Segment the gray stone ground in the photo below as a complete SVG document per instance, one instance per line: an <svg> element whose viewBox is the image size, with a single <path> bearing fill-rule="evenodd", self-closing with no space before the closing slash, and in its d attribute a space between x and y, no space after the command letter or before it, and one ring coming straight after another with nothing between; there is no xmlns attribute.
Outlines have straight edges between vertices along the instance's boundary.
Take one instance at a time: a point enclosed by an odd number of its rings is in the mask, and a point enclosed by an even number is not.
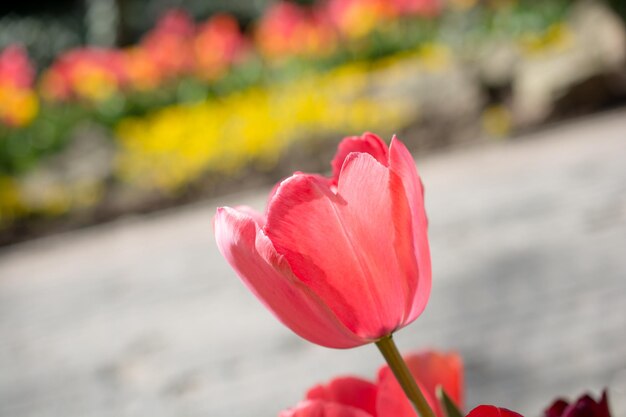
<svg viewBox="0 0 626 417"><path fill-rule="evenodd" d="M300 399L308 386L346 372L372 378L382 361L373 345L347 351L329 350L304 342L285 329L246 291L218 254L211 234L211 219L216 205L245 203L262 207L267 189L144 217L131 217L112 223L16 246L0 251L0 417L111 417L140 416L269 417ZM395 336L404 351L430 346L460 350L466 362L467 406L492 402L535 417L556 394L572 396L588 388L597 393L603 386L612 386L615 413L626 417L626 113L625 109L559 126L512 141L456 150L417 161L427 189L434 272L433 294L424 316Z"/></svg>

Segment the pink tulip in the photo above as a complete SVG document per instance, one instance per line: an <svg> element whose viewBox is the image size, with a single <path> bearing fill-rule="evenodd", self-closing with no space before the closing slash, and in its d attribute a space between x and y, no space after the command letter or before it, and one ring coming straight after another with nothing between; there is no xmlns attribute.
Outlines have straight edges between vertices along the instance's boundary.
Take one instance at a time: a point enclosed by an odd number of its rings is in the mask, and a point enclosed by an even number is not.
<svg viewBox="0 0 626 417"><path fill-rule="evenodd" d="M218 248L247 286L282 322L302 337L314 343L333 348L349 348L376 341L415 320L425 308L431 288L431 271L422 186L411 155L402 143L394 137L389 148L377 135L367 133L360 137L348 137L343 140L333 162L334 176L330 178L298 173L284 180L272 195L265 216L247 207L218 209L214 222Z"/></svg>

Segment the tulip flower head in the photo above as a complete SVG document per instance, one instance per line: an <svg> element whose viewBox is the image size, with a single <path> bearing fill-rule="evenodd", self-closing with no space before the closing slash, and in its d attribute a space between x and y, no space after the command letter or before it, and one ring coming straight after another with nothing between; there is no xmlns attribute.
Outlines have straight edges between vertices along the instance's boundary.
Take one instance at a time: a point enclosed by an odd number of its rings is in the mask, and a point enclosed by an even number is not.
<svg viewBox="0 0 626 417"><path fill-rule="evenodd" d="M359 137L348 137L341 142L332 164L334 176L327 178L313 174L296 173L279 184L272 193L265 215L246 207L220 207L214 220L215 234L219 250L254 294L286 325L297 334L313 343L334 348L349 348L377 341L412 322L425 308L431 288L431 270L422 185L411 154L401 142L394 137L389 147L376 135L367 133Z"/></svg>
<svg viewBox="0 0 626 417"><path fill-rule="evenodd" d="M574 402L570 403L562 399L558 399L549 407L544 412L544 417L611 417L608 402L607 392L604 390L601 397L598 401L594 400L588 393L582 396Z"/></svg>

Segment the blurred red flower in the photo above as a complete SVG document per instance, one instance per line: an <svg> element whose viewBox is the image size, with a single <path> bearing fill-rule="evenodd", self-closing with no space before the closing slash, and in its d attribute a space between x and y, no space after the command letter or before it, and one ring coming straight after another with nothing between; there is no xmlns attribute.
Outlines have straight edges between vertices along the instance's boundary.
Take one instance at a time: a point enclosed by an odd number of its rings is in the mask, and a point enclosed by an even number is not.
<svg viewBox="0 0 626 417"><path fill-rule="evenodd" d="M441 11L442 7L441 0L392 0L392 2L398 15L418 16L425 17L433 17L438 15Z"/></svg>
<svg viewBox="0 0 626 417"><path fill-rule="evenodd" d="M166 79L191 73L194 67L193 41L196 31L195 23L187 12L177 9L171 9L160 18L155 27L142 38L140 45L145 51L160 75L160 79Z"/></svg>
<svg viewBox="0 0 626 417"><path fill-rule="evenodd" d="M415 412L387 365L379 370L376 383L355 377L342 377L334 379L325 385L318 385L310 389L306 395L306 400L293 408L282 412L279 417L345 416L350 417L415 417ZM462 408L462 386L463 372L461 359L457 353L444 353L429 350L412 354L405 357L410 370L438 417L445 417L444 411L438 408L435 393L438 386L442 387L458 407Z"/></svg>
<svg viewBox="0 0 626 417"><path fill-rule="evenodd" d="M284 1L276 3L267 10L256 25L255 40L262 54L268 58L272 59L290 56L307 56L312 57L329 54L334 51L337 45L336 33L325 13L317 7L308 8Z"/></svg>
<svg viewBox="0 0 626 417"><path fill-rule="evenodd" d="M35 75L35 71L26 51L22 46L14 44L5 48L0 54L0 87L10 86L17 89L31 89Z"/></svg>

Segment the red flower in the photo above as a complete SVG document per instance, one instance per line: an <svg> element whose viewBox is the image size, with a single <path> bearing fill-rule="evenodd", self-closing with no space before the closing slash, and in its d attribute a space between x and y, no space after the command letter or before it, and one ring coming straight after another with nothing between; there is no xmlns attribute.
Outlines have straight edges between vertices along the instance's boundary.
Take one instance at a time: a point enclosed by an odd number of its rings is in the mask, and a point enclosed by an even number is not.
<svg viewBox="0 0 626 417"><path fill-rule="evenodd" d="M438 417L445 417L445 413L441 408L436 396L436 389L440 385L459 408L463 408L463 370L462 361L459 355L454 353L446 354L434 351L426 351L418 354L413 354L405 357L406 363L430 406L435 412ZM378 382L379 389L378 398L380 405L378 409L378 417L409 416L414 415L413 407L406 397L403 391L389 367L385 366L379 371Z"/></svg>
<svg viewBox="0 0 626 417"><path fill-rule="evenodd" d="M378 136L366 132L363 136L344 138L333 163L335 177L328 179L315 175L298 173L283 181L272 196L265 216L248 208L219 208L214 223L218 248L245 283L285 325L307 340L327 347L348 348L376 341L415 320L425 308L431 285L431 272L426 220L421 183L411 155L399 140L393 139L389 149Z"/></svg>
<svg viewBox="0 0 626 417"><path fill-rule="evenodd" d="M519 414L513 411L509 410L505 408L501 408L491 405L480 405L473 409L466 417L524 417Z"/></svg>
<svg viewBox="0 0 626 417"><path fill-rule="evenodd" d="M561 398L557 400L548 408L544 412L544 417L610 417L610 412L608 404L607 392L603 391L601 398L597 401L595 400L588 394L583 395L575 402L571 404Z"/></svg>
<svg viewBox="0 0 626 417"><path fill-rule="evenodd" d="M377 383L354 377L342 377L334 379L326 385L318 385L309 390L304 401L294 408L280 413L281 417L327 417L335 415L349 417L415 417L415 412L388 367L384 366L379 370ZM434 351L425 351L420 353L408 355L405 359L411 372L432 407L436 405L435 391L440 385L458 406L462 408L462 365L460 357L454 353L445 354ZM435 406L437 417L445 417L444 412Z"/></svg>

